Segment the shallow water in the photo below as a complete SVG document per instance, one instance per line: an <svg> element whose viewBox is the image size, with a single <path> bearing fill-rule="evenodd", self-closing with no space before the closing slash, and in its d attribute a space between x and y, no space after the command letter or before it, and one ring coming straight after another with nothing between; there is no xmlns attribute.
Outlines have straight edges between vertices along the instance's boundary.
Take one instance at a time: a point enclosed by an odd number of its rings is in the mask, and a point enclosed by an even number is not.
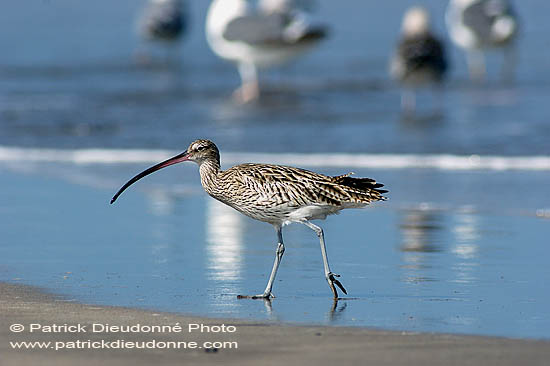
<svg viewBox="0 0 550 366"><path fill-rule="evenodd" d="M4 7L0 20L0 112L0 226L3 238L0 247L0 279L42 286L83 302L132 306L206 315L398 329L540 338L550 338L550 270L547 264L550 208L549 178L550 128L548 117L550 49L547 44L546 1L532 1L518 9L524 21L516 83L502 83L494 66L485 85L472 85L466 80L463 54L449 46L453 69L443 95L441 112L431 113L432 95L420 95L420 112L416 118L404 118L399 111L399 91L387 78L386 67L403 9L413 2L346 2L346 6L323 2L318 15L331 25L334 35L318 50L290 66L263 75L266 96L257 104L238 106L229 97L239 81L235 69L214 57L205 44L201 25L207 2L192 2L193 26L181 50L182 62L156 63L146 67L136 64L132 56L138 44L131 27L140 4L134 1L78 3L51 0L29 7L14 1ZM306 226L292 225L284 229L286 252L273 290L277 297L269 306L262 301L237 300L235 295L262 292L274 257L275 230L221 206L202 192L195 167L190 164L161 171L133 187L112 207L107 203L118 187L137 172L172 153L183 150L192 139L211 138L220 146L224 166L249 161L288 162L332 175L350 171L377 179L388 187L390 200L363 210L350 210L319 223L325 231L331 265L349 291L349 298L334 304L322 273L322 263L317 238ZM426 1L434 15L435 28L443 35L443 1ZM498 55L490 55L490 66L499 65Z"/></svg>
<svg viewBox="0 0 550 366"><path fill-rule="evenodd" d="M447 171L431 169L357 170L357 174L376 176L391 188L390 200L367 209L344 212L321 223L325 231L331 265L349 291L349 298L333 304L322 271L322 263L316 236L306 226L292 225L285 228L284 233L287 248L274 289L277 298L270 304L258 301L236 299L237 294L252 294L263 290L274 255L276 233L270 226L249 219L207 197L201 190L194 165L168 170L126 192L113 207L107 203L118 181L138 170L138 165L71 165L43 163L38 166L18 163L16 170L2 168L3 235L1 279L38 285L86 302L144 307L195 314L339 325L367 326L393 329L502 335L516 337L548 337L550 300L548 282L550 271L547 263L550 210L540 205L540 197L547 197L546 183L550 177L550 171ZM324 168L325 173L336 173L336 169ZM529 187L528 194L521 192L521 187Z"/></svg>

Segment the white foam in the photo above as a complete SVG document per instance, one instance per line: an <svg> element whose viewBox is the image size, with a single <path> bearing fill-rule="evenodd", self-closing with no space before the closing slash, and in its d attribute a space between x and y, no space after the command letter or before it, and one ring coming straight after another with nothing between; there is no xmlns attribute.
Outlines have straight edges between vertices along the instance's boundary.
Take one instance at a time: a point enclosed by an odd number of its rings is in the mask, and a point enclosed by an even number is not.
<svg viewBox="0 0 550 366"><path fill-rule="evenodd" d="M160 150L117 149L56 149L34 148L4 147L0 147L0 161L9 162L52 162L82 164L107 164L130 163L137 163L156 162L164 159L174 154L171 152Z"/></svg>
<svg viewBox="0 0 550 366"><path fill-rule="evenodd" d="M267 163L311 167L373 168L378 169L401 169L418 168L452 170L527 170L550 171L550 156L497 156L434 154L359 154L337 153L316 154L298 153L236 153L224 152L222 156L222 165L230 165L247 162ZM179 151L134 149L56 149L5 147L0 147L0 162L53 162L79 164L114 164L137 163L155 163L175 155Z"/></svg>

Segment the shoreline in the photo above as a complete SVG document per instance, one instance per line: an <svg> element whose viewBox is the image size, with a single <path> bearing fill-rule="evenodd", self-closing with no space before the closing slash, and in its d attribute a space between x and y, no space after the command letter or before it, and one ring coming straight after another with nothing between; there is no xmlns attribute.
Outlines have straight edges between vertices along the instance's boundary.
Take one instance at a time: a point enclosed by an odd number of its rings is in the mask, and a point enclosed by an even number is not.
<svg viewBox="0 0 550 366"><path fill-rule="evenodd" d="M297 364L304 365L364 364L383 365L405 364L409 365L515 365L519 364L536 365L546 364L550 358L550 341L478 336L387 331L364 328L317 326L285 325L264 322L198 317L120 307L88 305L64 300L62 296L47 293L36 287L0 282L0 364L5 365L95 365L115 362L121 365L149 365L153 362L208 365L212 364L245 365ZM13 349L12 342L43 342L48 348L36 349ZM24 329L9 330L15 324L21 325Z"/></svg>

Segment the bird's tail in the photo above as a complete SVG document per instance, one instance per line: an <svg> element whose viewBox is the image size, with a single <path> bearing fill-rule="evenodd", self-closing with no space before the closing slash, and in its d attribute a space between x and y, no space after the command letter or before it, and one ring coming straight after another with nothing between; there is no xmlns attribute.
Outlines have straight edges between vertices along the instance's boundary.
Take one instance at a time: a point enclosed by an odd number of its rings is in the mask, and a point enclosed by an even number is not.
<svg viewBox="0 0 550 366"><path fill-rule="evenodd" d="M351 173L333 177L334 183L338 184L351 198L354 201L361 203L369 203L373 201L382 201L388 198L382 195L388 192L387 190L381 189L384 185L375 181L375 180L368 178L354 178L350 177Z"/></svg>
<svg viewBox="0 0 550 366"><path fill-rule="evenodd" d="M318 41L327 37L329 32L328 27L323 24L318 24L313 22L308 15L302 12L296 12L290 16L289 22L284 30L283 37L287 40L296 43L302 43Z"/></svg>

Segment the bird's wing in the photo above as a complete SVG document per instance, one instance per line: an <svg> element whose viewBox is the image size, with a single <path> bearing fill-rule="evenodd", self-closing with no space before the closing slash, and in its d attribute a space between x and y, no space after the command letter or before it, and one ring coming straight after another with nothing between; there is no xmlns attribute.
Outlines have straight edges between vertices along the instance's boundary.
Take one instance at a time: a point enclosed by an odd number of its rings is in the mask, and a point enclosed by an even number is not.
<svg viewBox="0 0 550 366"><path fill-rule="evenodd" d="M299 18L287 13L278 13L274 14L257 14L244 16L235 18L227 24L223 33L223 37L229 41L238 41L254 45L267 45L290 44L308 40L324 38L326 32L324 27L310 25L305 23Z"/></svg>
<svg viewBox="0 0 550 366"><path fill-rule="evenodd" d="M310 177L300 176L300 170L287 167L264 165L250 164L240 165L240 173L238 177L243 187L243 195L259 204L269 206L282 205L299 206L312 204L319 200L314 183Z"/></svg>
<svg viewBox="0 0 550 366"><path fill-rule="evenodd" d="M413 72L427 65L436 68L443 74L447 68L447 62L445 57L444 46L438 39L433 36L428 34L421 37L407 38L400 42L398 49L399 54L406 64L406 70Z"/></svg>
<svg viewBox="0 0 550 366"><path fill-rule="evenodd" d="M489 42L495 40L503 40L499 38L508 38L501 35L500 25L495 28L496 25L503 21L515 23L510 27L509 38L516 28L514 11L507 0L481 0L464 9L462 16L462 23L471 29L483 40Z"/></svg>
<svg viewBox="0 0 550 366"><path fill-rule="evenodd" d="M331 177L301 169L292 167L268 165L246 164L239 166L238 178L244 188L243 193L247 198L264 205L287 205L297 207L311 205L329 205L338 206L344 203L367 203L375 199L376 192L369 193L369 190L382 186L373 180L366 178L357 179L346 176ZM367 189L367 184L373 187Z"/></svg>
<svg viewBox="0 0 550 366"><path fill-rule="evenodd" d="M223 33L223 37L227 40L232 41L239 41L253 44L277 42L281 40L283 31L285 26L285 20L280 15L265 15L257 14L238 17L228 23Z"/></svg>
<svg viewBox="0 0 550 366"><path fill-rule="evenodd" d="M186 26L186 20L183 14L183 5L179 2L172 2L168 3L163 3L159 4L153 3L149 5L144 14L141 27L143 32L151 35L161 37L164 35L169 35L182 32Z"/></svg>

